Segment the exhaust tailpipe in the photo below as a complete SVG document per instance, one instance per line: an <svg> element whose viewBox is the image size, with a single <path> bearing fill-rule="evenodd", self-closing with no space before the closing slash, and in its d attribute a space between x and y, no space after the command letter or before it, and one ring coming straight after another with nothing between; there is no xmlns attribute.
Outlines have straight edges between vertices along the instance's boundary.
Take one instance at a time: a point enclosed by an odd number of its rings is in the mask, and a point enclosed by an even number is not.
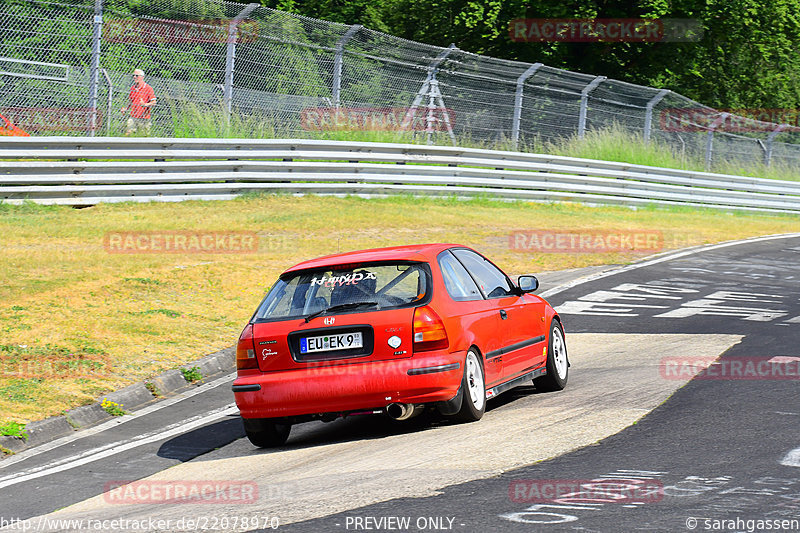
<svg viewBox="0 0 800 533"><path fill-rule="evenodd" d="M392 403L386 407L386 413L392 418L396 420L407 420L422 413L424 409L424 405L420 404Z"/></svg>

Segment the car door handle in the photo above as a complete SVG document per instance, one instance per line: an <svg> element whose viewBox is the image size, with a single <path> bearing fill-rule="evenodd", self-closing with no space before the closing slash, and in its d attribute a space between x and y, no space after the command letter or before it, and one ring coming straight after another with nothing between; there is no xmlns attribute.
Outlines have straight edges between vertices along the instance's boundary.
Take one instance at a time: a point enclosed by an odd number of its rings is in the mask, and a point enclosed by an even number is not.
<svg viewBox="0 0 800 533"><path fill-rule="evenodd" d="M504 310L500 310L500 315L502 320L506 320L508 317L507 312Z"/></svg>

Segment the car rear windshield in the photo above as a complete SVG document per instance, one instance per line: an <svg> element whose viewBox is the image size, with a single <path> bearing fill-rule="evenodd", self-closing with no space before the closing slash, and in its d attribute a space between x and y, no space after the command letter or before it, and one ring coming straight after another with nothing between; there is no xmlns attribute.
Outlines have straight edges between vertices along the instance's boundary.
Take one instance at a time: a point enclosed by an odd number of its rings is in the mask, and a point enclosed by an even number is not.
<svg viewBox="0 0 800 533"><path fill-rule="evenodd" d="M268 293L255 315L255 320L272 320L306 316L322 312L327 313L378 310L416 305L428 299L431 285L430 268L426 263L411 262L374 263L330 267L323 269L293 272L283 275Z"/></svg>

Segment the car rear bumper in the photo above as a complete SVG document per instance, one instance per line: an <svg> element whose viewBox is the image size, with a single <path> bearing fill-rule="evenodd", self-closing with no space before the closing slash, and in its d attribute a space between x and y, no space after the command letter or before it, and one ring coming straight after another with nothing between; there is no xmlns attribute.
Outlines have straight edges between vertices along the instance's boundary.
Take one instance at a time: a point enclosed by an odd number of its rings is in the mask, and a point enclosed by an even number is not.
<svg viewBox="0 0 800 533"><path fill-rule="evenodd" d="M239 375L233 384L235 400L243 418L268 418L343 412L382 408L392 403L427 403L448 400L455 396L461 383L465 352L449 353L434 351L415 355L406 359L357 363L329 364L284 371Z"/></svg>

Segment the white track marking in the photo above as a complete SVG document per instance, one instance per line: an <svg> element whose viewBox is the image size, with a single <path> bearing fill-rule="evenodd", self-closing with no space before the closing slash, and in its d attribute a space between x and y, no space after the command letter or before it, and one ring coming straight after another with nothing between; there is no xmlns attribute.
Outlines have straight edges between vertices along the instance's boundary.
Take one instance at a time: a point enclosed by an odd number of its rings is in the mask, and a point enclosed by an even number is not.
<svg viewBox="0 0 800 533"><path fill-rule="evenodd" d="M768 360L768 362L782 364L786 364L791 363L796 361L800 361L800 357L792 356L775 356Z"/></svg>
<svg viewBox="0 0 800 533"><path fill-rule="evenodd" d="M116 442L69 457L64 458L45 465L39 466L17 473L0 478L0 489L13 485L78 467L147 444L155 442L184 433L211 422L238 413L238 408L232 403L223 407L189 418L140 436L130 439Z"/></svg>
<svg viewBox="0 0 800 533"><path fill-rule="evenodd" d="M698 247L665 255L660 255L650 259L645 259L641 262L594 274L557 286L541 293L540 296L546 298L567 290L578 285L604 278L613 275L688 256L703 252L744 244L752 243L770 240L792 238L800 237L800 233L774 235L727 242L719 244Z"/></svg>
<svg viewBox="0 0 800 533"><path fill-rule="evenodd" d="M783 459L780 464L787 466L800 467L800 446L787 454Z"/></svg>
<svg viewBox="0 0 800 533"><path fill-rule="evenodd" d="M11 465L86 437L117 427L122 424L165 408L232 381L237 376L235 372L202 385L171 398L164 399L131 414L118 417L98 425L55 440L18 453L13 456L0 461L0 470Z"/></svg>

